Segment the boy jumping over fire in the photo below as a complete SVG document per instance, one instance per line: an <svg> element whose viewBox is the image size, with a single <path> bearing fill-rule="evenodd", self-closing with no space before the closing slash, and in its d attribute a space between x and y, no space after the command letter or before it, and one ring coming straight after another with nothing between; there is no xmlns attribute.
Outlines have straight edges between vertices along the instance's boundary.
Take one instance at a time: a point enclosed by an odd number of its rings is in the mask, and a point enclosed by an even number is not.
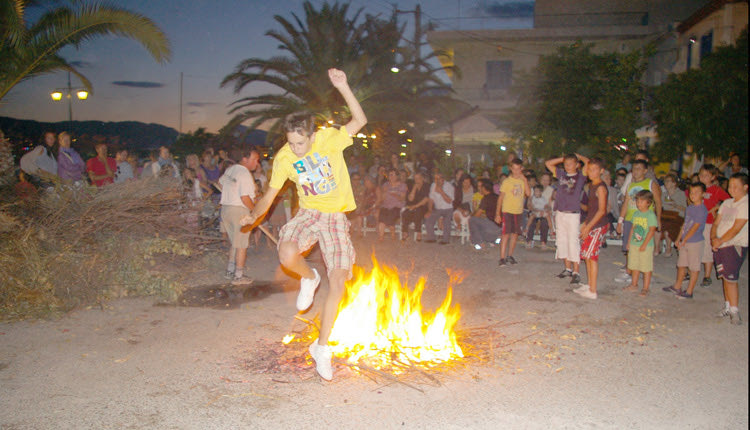
<svg viewBox="0 0 750 430"><path fill-rule="evenodd" d="M350 135L354 135L367 123L367 119L359 103L348 84L346 75L342 70L328 69L329 79L344 99L352 115L351 121L339 129L327 128L316 130L313 115L309 113L298 113L287 116L283 124L287 142L275 156L269 188L250 213L241 222L246 225L259 223L287 179L296 183L299 199L299 212L280 230L278 250L281 264L301 277L300 290L297 300L297 310L304 310L310 307L321 278L315 269L308 266L302 254L319 241L328 272L329 292L324 306L319 338L308 348L316 364L316 370L324 380L332 380L332 355L328 341L344 291L345 283L350 277L355 255L349 232L350 224L345 214L356 208L347 168L342 151L353 143Z"/></svg>

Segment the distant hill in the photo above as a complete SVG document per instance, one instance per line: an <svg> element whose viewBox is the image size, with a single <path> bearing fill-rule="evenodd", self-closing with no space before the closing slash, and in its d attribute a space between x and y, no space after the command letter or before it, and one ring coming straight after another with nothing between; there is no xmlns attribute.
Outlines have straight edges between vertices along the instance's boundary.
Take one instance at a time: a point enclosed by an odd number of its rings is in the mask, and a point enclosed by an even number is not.
<svg viewBox="0 0 750 430"><path fill-rule="evenodd" d="M248 128L242 125L236 125L232 131L228 133L233 137L239 139L242 135L241 143L242 143L259 147L263 147L267 145L266 144L267 132L262 130L256 129L248 131Z"/></svg>
<svg viewBox="0 0 750 430"><path fill-rule="evenodd" d="M175 129L157 124L149 124L133 121L113 122L91 121L55 122L55 123L24 120L6 117L0 117L0 128L14 145L14 150L19 153L24 152L23 148L39 143L42 133L48 130L57 132L68 131L83 145L87 146L97 142L103 142L113 146L127 148L131 150L144 150L158 147L162 145L171 146L176 140L178 133Z"/></svg>

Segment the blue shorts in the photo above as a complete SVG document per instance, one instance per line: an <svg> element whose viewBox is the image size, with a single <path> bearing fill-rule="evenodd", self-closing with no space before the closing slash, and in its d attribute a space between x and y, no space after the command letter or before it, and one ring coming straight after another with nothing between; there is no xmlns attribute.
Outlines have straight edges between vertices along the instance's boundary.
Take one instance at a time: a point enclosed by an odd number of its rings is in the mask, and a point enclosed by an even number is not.
<svg viewBox="0 0 750 430"><path fill-rule="evenodd" d="M737 282L739 278L739 273L742 265L747 255L748 247L730 246L720 248L712 253L713 255L717 276L731 282Z"/></svg>

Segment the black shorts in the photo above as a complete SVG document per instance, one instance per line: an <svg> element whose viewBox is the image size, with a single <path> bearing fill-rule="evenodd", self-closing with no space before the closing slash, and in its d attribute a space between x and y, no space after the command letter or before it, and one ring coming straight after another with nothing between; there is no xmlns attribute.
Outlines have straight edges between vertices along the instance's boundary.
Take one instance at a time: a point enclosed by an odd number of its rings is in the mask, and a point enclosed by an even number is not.
<svg viewBox="0 0 750 430"><path fill-rule="evenodd" d="M502 233L504 235L511 234L515 234L519 235L522 233L521 228L521 220L522 214L515 214L507 213L503 212L503 216Z"/></svg>
<svg viewBox="0 0 750 430"><path fill-rule="evenodd" d="M731 282L737 282L739 277L739 273L742 265L747 255L747 247L731 246L727 246L719 249L713 252L714 264L715 264L717 276Z"/></svg>
<svg viewBox="0 0 750 430"><path fill-rule="evenodd" d="M379 212L379 222L384 224L387 226L394 226L400 220L400 216L401 208L381 208Z"/></svg>

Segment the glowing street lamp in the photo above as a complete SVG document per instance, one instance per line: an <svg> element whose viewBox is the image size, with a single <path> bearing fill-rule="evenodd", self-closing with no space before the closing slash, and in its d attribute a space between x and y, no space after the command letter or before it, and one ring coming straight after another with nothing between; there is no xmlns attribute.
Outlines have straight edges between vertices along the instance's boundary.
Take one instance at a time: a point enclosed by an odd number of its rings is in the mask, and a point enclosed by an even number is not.
<svg viewBox="0 0 750 430"><path fill-rule="evenodd" d="M85 100L89 97L89 92L83 88L79 88L73 89L71 86L70 75L70 71L68 73L67 87L63 88L59 88L54 91L50 93L50 95L53 101L61 101L65 97L68 102L68 121L72 124L73 119L72 110L72 101L74 90L76 97L80 100Z"/></svg>

